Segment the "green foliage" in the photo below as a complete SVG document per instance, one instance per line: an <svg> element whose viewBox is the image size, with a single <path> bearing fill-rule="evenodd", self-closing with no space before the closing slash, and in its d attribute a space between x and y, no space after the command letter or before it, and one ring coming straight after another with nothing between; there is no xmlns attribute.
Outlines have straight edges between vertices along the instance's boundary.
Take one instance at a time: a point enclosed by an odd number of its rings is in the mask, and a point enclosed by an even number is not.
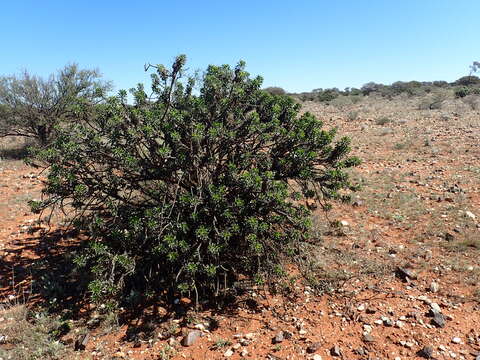
<svg viewBox="0 0 480 360"><path fill-rule="evenodd" d="M465 87L462 87L455 89L454 94L456 98L461 98L465 97L471 93L471 92L470 88L463 86Z"/></svg>
<svg viewBox="0 0 480 360"><path fill-rule="evenodd" d="M65 67L47 79L32 75L26 71L18 76L6 76L0 77L0 136L19 136L32 138L42 145L48 144L54 137L57 131L57 127L66 122L82 120L82 116L88 116L90 111L94 110L95 106L112 86L107 82L100 81L101 74L96 70L81 70L74 64Z"/></svg>
<svg viewBox="0 0 480 360"><path fill-rule="evenodd" d="M453 83L456 85L463 86L480 85L480 78L476 76L470 75L468 76L464 76L460 78Z"/></svg>
<svg viewBox="0 0 480 360"><path fill-rule="evenodd" d="M279 87L268 87L263 90L266 91L272 95L285 95L286 93L286 92L283 88Z"/></svg>
<svg viewBox="0 0 480 360"><path fill-rule="evenodd" d="M358 159L347 156L350 149L349 138L336 139L336 129L324 130L322 122L309 113L299 115L300 106L290 97L270 94L261 90L262 78L249 78L242 61L233 69L228 66L209 66L199 84L199 92L194 94L195 79L184 74L185 56L178 56L170 70L162 65L152 66L152 96L147 95L142 85L131 91L135 104L127 105L125 90L108 100L95 117L88 117L84 123L71 123L61 128L54 142L35 153L35 161L50 168L41 203L34 203L36 212L53 206L71 210L74 223L88 232L91 238L84 252L76 258L76 264L92 275L89 290L94 300L125 299L132 293L192 292L198 296L218 291L220 285L240 274L249 275L261 281L264 276L277 273L278 265L284 257L298 254L297 245L309 236L310 212L302 200L315 199L328 209L330 200L347 200L349 191L354 189L345 170L358 164Z"/></svg>
<svg viewBox="0 0 480 360"><path fill-rule="evenodd" d="M393 122L393 120L387 117L381 117L379 118L375 121L376 126L377 125L385 125L389 123Z"/></svg>

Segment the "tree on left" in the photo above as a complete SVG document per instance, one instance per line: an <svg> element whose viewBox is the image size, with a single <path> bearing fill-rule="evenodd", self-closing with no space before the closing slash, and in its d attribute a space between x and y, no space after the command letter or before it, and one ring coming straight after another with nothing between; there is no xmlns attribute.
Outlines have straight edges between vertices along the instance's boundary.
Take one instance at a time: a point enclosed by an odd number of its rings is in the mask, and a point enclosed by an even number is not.
<svg viewBox="0 0 480 360"><path fill-rule="evenodd" d="M77 64L69 64L48 77L44 78L31 74L27 71L23 71L20 75L0 76L0 137L13 136L32 138L41 146L49 144L54 138L59 126L67 122L78 121L95 111L96 105L101 102L105 95L112 87L111 83L102 80L100 72L95 69L80 69Z"/></svg>

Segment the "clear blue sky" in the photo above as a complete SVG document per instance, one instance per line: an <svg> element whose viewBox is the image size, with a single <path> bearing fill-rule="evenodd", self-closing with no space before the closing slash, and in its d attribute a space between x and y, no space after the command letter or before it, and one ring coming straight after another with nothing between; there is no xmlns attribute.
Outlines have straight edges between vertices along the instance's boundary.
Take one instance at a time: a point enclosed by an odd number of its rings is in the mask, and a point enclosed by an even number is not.
<svg viewBox="0 0 480 360"><path fill-rule="evenodd" d="M480 0L315 0L277 1L264 0L220 1L198 0L194 1L50 0L17 0L2 2L0 9L0 74L8 74L27 69L40 75L47 75L69 62L77 62L83 67L98 67L107 79L113 80L117 88L129 88L149 78L143 72L143 63L170 63L176 54L186 53L191 69L203 69L209 64L234 64L240 59L247 61L247 69L251 74L264 76L264 86L277 85L294 92L309 91L315 88L358 86L370 81L389 83L398 80L443 80L452 81L468 73L468 66L475 60L480 60Z"/></svg>

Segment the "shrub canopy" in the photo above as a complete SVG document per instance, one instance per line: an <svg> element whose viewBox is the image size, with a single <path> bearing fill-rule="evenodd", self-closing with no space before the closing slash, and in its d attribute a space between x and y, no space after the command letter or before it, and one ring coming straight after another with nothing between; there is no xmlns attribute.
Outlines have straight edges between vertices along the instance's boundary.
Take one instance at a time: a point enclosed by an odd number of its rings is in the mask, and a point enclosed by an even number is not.
<svg viewBox="0 0 480 360"><path fill-rule="evenodd" d="M77 64L67 65L55 74L46 79L33 75L25 70L21 75L6 76L0 77L0 136L19 136L32 138L44 146L51 141L55 135L57 126L66 122L79 120L79 107L83 109L84 117L87 104L92 110L94 105L101 101L104 95L112 86L109 82L101 81L101 76L98 70L80 69Z"/></svg>
<svg viewBox="0 0 480 360"><path fill-rule="evenodd" d="M199 294L212 293L238 274L256 276L278 273L282 256L296 254L298 243L308 238L311 223L305 199L316 199L328 209L330 199L345 200L353 189L345 169L357 165L359 159L348 157L349 139L344 137L335 142L336 129L324 130L322 122L309 113L299 114L300 106L291 97L270 94L260 89L262 82L260 77L250 78L242 61L233 69L228 66L209 66L196 90L195 79L184 75L185 56L179 56L170 69L158 64L152 74L152 96L148 96L142 85L131 91L135 104L128 105L126 91L110 98L95 117L59 130L59 135L50 146L36 152L36 160L44 163L49 169L43 200L32 204L33 210L40 211L49 207L72 209L76 225L88 231L91 237L86 250L77 256L76 263L92 272L90 290L95 299L110 298L141 292L151 294L161 291L193 291Z"/></svg>

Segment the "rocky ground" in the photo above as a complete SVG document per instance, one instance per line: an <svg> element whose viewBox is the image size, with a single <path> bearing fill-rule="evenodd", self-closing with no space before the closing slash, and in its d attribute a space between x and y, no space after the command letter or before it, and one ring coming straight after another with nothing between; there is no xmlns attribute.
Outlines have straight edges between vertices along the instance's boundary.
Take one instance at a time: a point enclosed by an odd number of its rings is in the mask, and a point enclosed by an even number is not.
<svg viewBox="0 0 480 360"><path fill-rule="evenodd" d="M69 320L68 331L59 335L57 358L108 359L381 359L480 359L480 113L472 105L453 99L446 101L440 110L417 110L421 99L370 100L326 106L307 102L303 107L325 120L326 127L337 126L340 134L351 136L354 153L364 160L351 174L362 186L352 204L337 205L328 215L318 210L314 215L319 248L306 256L306 280L292 270L288 285L275 295L263 288L245 287L237 300L222 310L194 311L190 298L177 299L174 313L159 305L148 308L141 317L126 317L120 320L87 303L79 311L82 315ZM57 256L80 240L60 230L55 232L55 241L40 241L47 228L28 211L27 200L40 197L42 175L14 158L16 153L5 143L1 149L4 158L0 164L0 298L4 299L0 322L0 357L21 358L15 347L29 347L27 339L13 342L15 324L20 321L12 315L15 309L46 305L33 284L39 283L39 270L45 258Z"/></svg>

